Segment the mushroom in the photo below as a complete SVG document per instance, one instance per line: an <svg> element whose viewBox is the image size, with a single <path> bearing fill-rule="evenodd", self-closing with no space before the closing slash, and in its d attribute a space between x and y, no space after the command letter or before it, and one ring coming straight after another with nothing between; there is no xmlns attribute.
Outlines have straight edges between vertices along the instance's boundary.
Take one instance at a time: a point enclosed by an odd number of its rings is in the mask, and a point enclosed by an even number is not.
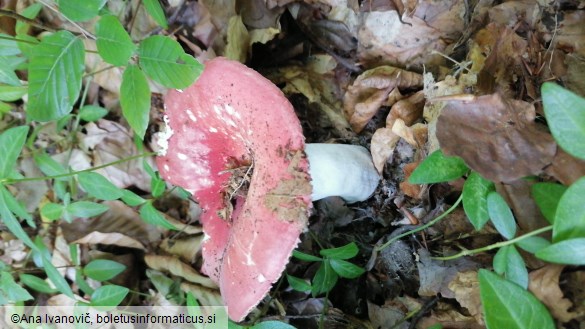
<svg viewBox="0 0 585 329"><path fill-rule="evenodd" d="M367 150L361 146L324 144L305 144L300 124L292 106L277 87L258 73L237 62L221 58L216 58L205 63L205 69L196 82L185 90L170 90L165 98L165 126L159 134L160 151L156 161L162 176L167 181L192 193L203 209L201 221L205 235L202 252L203 260L202 271L218 284L230 318L239 322L259 303L282 273L301 234L306 228L312 201L331 195L341 196L349 202L363 201L372 194L378 183L379 177Z"/></svg>

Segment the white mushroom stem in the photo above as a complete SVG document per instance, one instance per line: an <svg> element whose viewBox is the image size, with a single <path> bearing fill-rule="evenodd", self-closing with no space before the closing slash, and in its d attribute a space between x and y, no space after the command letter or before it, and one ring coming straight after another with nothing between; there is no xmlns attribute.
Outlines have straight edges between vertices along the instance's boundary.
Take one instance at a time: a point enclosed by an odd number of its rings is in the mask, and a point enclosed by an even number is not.
<svg viewBox="0 0 585 329"><path fill-rule="evenodd" d="M334 144L320 144L306 144L305 149L309 163L309 172L311 176L313 189L312 200L314 201L331 196L337 196L341 197L349 203L364 201L372 195L379 183L380 177L373 164L371 156L367 149L361 146L354 145Z"/></svg>

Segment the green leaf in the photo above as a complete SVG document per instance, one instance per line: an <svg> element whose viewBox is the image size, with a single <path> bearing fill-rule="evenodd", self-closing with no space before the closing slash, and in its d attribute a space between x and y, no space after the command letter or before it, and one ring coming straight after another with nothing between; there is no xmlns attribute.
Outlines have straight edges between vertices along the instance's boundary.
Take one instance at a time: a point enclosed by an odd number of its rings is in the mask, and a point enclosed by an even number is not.
<svg viewBox="0 0 585 329"><path fill-rule="evenodd" d="M3 193L4 201L9 210L15 215L20 218L25 219L30 226L36 227L31 214L29 214L22 204L6 189L1 189L0 193Z"/></svg>
<svg viewBox="0 0 585 329"><path fill-rule="evenodd" d="M77 0L58 0L59 11L68 18L74 21L80 22L84 22L89 20L97 16L101 8L103 7L107 0L85 0L81 1Z"/></svg>
<svg viewBox="0 0 585 329"><path fill-rule="evenodd" d="M573 239L568 239L551 245L538 251L535 255L539 258L548 262L554 263L574 265L585 265L585 238L575 238Z"/></svg>
<svg viewBox="0 0 585 329"><path fill-rule="evenodd" d="M30 59L34 54L35 48L40 42L38 39L30 35L26 34L20 34L16 37L22 41L18 43L18 45L23 54L26 59Z"/></svg>
<svg viewBox="0 0 585 329"><path fill-rule="evenodd" d="M93 260L84 267L83 272L88 277L97 281L104 281L109 280L121 273L126 269L126 266L117 262L111 260L101 259Z"/></svg>
<svg viewBox="0 0 585 329"><path fill-rule="evenodd" d="M108 179L101 175L93 172L83 172L78 174L78 179L79 183L84 190L90 195L96 198L103 200L115 200L121 198L123 194L121 189L112 184Z"/></svg>
<svg viewBox="0 0 585 329"><path fill-rule="evenodd" d="M85 105L87 106L83 106L79 111L79 115L78 113L80 119L85 121L90 122L96 121L102 118L106 115L108 114L108 110L102 107L93 105Z"/></svg>
<svg viewBox="0 0 585 329"><path fill-rule="evenodd" d="M498 329L502 328L511 329L531 329L535 328L544 329L554 329L555 327L551 315L543 304L535 297L531 293L517 285L504 279L493 273L484 269L479 269L480 297L483 305L484 317L485 322L488 329Z"/></svg>
<svg viewBox="0 0 585 329"><path fill-rule="evenodd" d="M528 284L529 278L527 269L522 257L513 245L505 246L509 249L507 253L506 262L506 267L505 276L509 281L513 282L526 289L528 288Z"/></svg>
<svg viewBox="0 0 585 329"><path fill-rule="evenodd" d="M544 110L548 125L554 138L562 149L568 153L578 158L585 160L585 130L585 99L570 91L561 87L554 83L547 82L542 85L541 90Z"/></svg>
<svg viewBox="0 0 585 329"><path fill-rule="evenodd" d="M472 224L476 230L480 230L485 225L489 219L489 216L487 208L487 197L488 193L494 190L494 183L484 178L479 173L472 171L464 185L462 195L464 211Z"/></svg>
<svg viewBox="0 0 585 329"><path fill-rule="evenodd" d="M325 249L320 250L320 256L327 257L335 259L349 259L354 257L359 253L359 249L355 242L352 242L342 247Z"/></svg>
<svg viewBox="0 0 585 329"><path fill-rule="evenodd" d="M445 156L441 150L437 150L430 155L414 170L409 179L410 184L425 184L445 182L454 180L459 178L466 174L469 170L464 161L459 157L454 156L452 157Z"/></svg>
<svg viewBox="0 0 585 329"><path fill-rule="evenodd" d="M21 83L15 72L15 68L11 65L6 57L0 57L0 83L6 84L14 86L21 86Z"/></svg>
<svg viewBox="0 0 585 329"><path fill-rule="evenodd" d="M34 48L34 52L29 65L29 101L27 113L31 120L44 121L56 120L70 113L79 96L84 68L85 52L83 42L68 31L62 30L54 34L46 37Z"/></svg>
<svg viewBox="0 0 585 329"><path fill-rule="evenodd" d="M105 212L109 209L108 206L101 204L93 202L85 201L79 201L70 204L66 207L66 211L73 216L87 218L96 216L101 214Z"/></svg>
<svg viewBox="0 0 585 329"><path fill-rule="evenodd" d="M532 236L521 240L516 243L516 245L526 251L531 253L535 253L542 249L552 244L547 240L541 237L536 236Z"/></svg>
<svg viewBox="0 0 585 329"><path fill-rule="evenodd" d="M91 296L91 300L90 304L93 306L118 306L126 296L130 290L128 288L116 285L108 285L97 288Z"/></svg>
<svg viewBox="0 0 585 329"><path fill-rule="evenodd" d="M171 223L167 221L164 217L152 204L152 202L147 202L140 207L140 217L146 222L153 225L160 226L167 229L174 230L178 230Z"/></svg>
<svg viewBox="0 0 585 329"><path fill-rule="evenodd" d="M127 64L131 56L133 55L137 48L128 34L116 16L110 15L102 17L96 25L97 48L100 55L106 62L118 66L123 66Z"/></svg>
<svg viewBox="0 0 585 329"><path fill-rule="evenodd" d="M331 266L327 259L322 262L313 279L312 294L315 297L321 293L325 293L329 291L334 287L338 280L338 276Z"/></svg>
<svg viewBox="0 0 585 329"><path fill-rule="evenodd" d="M157 177L155 177L151 179L151 193L154 198L157 198L161 196L164 192L166 188L166 184L165 181L160 178L157 171L156 176Z"/></svg>
<svg viewBox="0 0 585 329"><path fill-rule="evenodd" d="M57 289L50 287L48 283L44 280L36 276L28 274L21 274L20 277L20 282L25 285L36 291L43 293L50 294L56 293Z"/></svg>
<svg viewBox="0 0 585 329"><path fill-rule="evenodd" d="M512 213L505 200L496 192L490 192L487 198L488 212L492 222L500 234L507 239L511 239L515 236L516 232L516 225L515 220Z"/></svg>
<svg viewBox="0 0 585 329"><path fill-rule="evenodd" d="M0 156L0 178L7 178L11 174L24 145L27 135L29 127L27 126L20 126L18 127L11 128L0 134L0 154L3 156Z"/></svg>
<svg viewBox="0 0 585 329"><path fill-rule="evenodd" d="M287 274L286 276L288 282L292 289L297 290L295 291L306 292L311 291L312 288L310 284L304 280Z"/></svg>
<svg viewBox="0 0 585 329"><path fill-rule="evenodd" d="M138 206L146 202L146 200L139 196L134 193L134 192L125 189L123 190L122 191L122 201L131 207Z"/></svg>
<svg viewBox="0 0 585 329"><path fill-rule="evenodd" d="M182 89L191 85L202 72L203 66L194 58L190 55L186 54L178 42L168 37L157 35L146 38L140 43L139 47L140 65L149 77L164 86L170 88Z"/></svg>
<svg viewBox="0 0 585 329"><path fill-rule="evenodd" d="M358 266L347 261L342 260L338 259L330 259L331 266L336 273L343 278L354 279L362 275L366 270Z"/></svg>
<svg viewBox="0 0 585 329"><path fill-rule="evenodd" d="M149 121L150 103L151 92L150 91L147 80L143 72L136 65L130 65L125 69L122 79L122 83L120 89L120 100L123 114L129 124L137 135L142 139L143 139Z"/></svg>
<svg viewBox="0 0 585 329"><path fill-rule="evenodd" d="M94 292L95 290L88 284L86 279L83 276L81 271L75 271L75 281L80 290L85 294L91 296Z"/></svg>
<svg viewBox="0 0 585 329"><path fill-rule="evenodd" d="M271 320L272 321L266 321L258 323L251 327L250 329L296 329L295 327L289 324L287 324L283 322Z"/></svg>
<svg viewBox="0 0 585 329"><path fill-rule="evenodd" d="M506 245L505 247L499 248L493 259L493 269L497 274L502 275L506 272L507 262L507 254L509 250Z"/></svg>
<svg viewBox="0 0 585 329"><path fill-rule="evenodd" d="M301 252L296 250L294 250L292 254L295 258L305 261L311 261L309 262L316 261L322 261L323 259L319 257Z"/></svg>
<svg viewBox="0 0 585 329"><path fill-rule="evenodd" d="M27 18L32 19L36 18L43 6L39 3L34 3L20 12L20 15ZM15 27L16 34L20 39L20 35L26 35L29 31L31 25L21 20L17 20Z"/></svg>
<svg viewBox="0 0 585 329"><path fill-rule="evenodd" d="M32 249L34 250L38 249L26 233L19 222L14 215L10 210L7 205L6 199L6 195L10 193L1 183L0 186L0 218L4 224L12 234Z"/></svg>
<svg viewBox="0 0 585 329"><path fill-rule="evenodd" d="M26 86L16 86L0 85L0 101L11 102L13 102L21 99L28 91L28 87Z"/></svg>
<svg viewBox="0 0 585 329"><path fill-rule="evenodd" d="M18 302L23 301L34 299L27 290L23 288L15 282L11 274L7 272L0 272L0 289L10 301L14 302Z"/></svg>
<svg viewBox="0 0 585 329"><path fill-rule="evenodd" d="M57 289L62 293L74 299L73 293L69 285L63 276L59 272L51 262L52 261L41 252L43 262L43 266L48 277Z"/></svg>
<svg viewBox="0 0 585 329"><path fill-rule="evenodd" d="M146 10L149 14L155 21L156 23L165 29L167 29L168 25L163 9L160 4L158 0L143 0L143 4L144 4Z"/></svg>
<svg viewBox="0 0 585 329"><path fill-rule="evenodd" d="M65 209L64 205L53 203L46 203L41 209L41 215L49 220L55 221L61 218Z"/></svg>
<svg viewBox="0 0 585 329"><path fill-rule="evenodd" d="M535 201L546 220L550 223L554 223L555 214L557 209L558 204L562 196L567 189L568 188L560 184L550 183L535 183L531 188L532 195Z"/></svg>
<svg viewBox="0 0 585 329"><path fill-rule="evenodd" d="M48 176L56 176L66 174L67 170L63 166L63 165L56 161L45 153L38 153L33 156L33 158L36 164L43 173ZM62 181L66 181L69 179L66 177L56 179Z"/></svg>
<svg viewBox="0 0 585 329"><path fill-rule="evenodd" d="M19 55L21 52L13 36L4 33L0 33L0 56L10 56Z"/></svg>
<svg viewBox="0 0 585 329"><path fill-rule="evenodd" d="M585 192L585 177L582 177L574 182L563 194L559 201L555 216L553 227L553 243L572 238L581 237L585 237L585 204L584 200Z"/></svg>

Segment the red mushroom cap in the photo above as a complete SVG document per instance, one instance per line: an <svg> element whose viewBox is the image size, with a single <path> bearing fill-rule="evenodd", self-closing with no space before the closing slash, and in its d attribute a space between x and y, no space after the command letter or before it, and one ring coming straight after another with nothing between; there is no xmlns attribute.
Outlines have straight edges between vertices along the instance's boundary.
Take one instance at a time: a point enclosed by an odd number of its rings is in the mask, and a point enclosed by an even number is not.
<svg viewBox="0 0 585 329"><path fill-rule="evenodd" d="M282 273L293 250L299 242L299 235L306 227L311 200L311 189L307 160L304 153L304 138L300 124L292 106L277 87L258 73L237 62L220 57L205 63L205 69L197 81L186 90L170 90L165 98L168 146L165 154L157 158L156 163L164 179L193 193L204 211L201 220L206 237L203 247L203 272L217 282L231 319L239 322L259 303ZM247 194L241 193L241 183L235 172L251 177Z"/></svg>

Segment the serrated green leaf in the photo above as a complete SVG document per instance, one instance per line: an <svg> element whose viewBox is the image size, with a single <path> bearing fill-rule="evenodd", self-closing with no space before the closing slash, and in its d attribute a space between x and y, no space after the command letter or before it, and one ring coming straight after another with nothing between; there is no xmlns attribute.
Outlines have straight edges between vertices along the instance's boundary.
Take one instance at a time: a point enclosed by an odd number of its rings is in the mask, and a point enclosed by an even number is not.
<svg viewBox="0 0 585 329"><path fill-rule="evenodd" d="M168 24L163 9L160 4L158 0L143 0L143 4L144 4L146 10L149 14L155 21L158 24L165 29L169 28L168 27Z"/></svg>
<svg viewBox="0 0 585 329"><path fill-rule="evenodd" d="M338 280L338 276L331 266L329 260L325 259L317 271L313 279L312 292L313 298L322 293L325 293L329 291L334 287Z"/></svg>
<svg viewBox="0 0 585 329"><path fill-rule="evenodd" d="M63 165L59 163L45 153L36 153L33 157L35 163L44 174L48 176L55 176L62 175L67 173L67 171ZM63 181L67 181L68 179L67 177L63 177L56 180Z"/></svg>
<svg viewBox="0 0 585 329"><path fill-rule="evenodd" d="M120 90L120 100L123 114L137 136L143 139L148 125L150 109L150 100L151 94L146 77L142 71L135 65L130 65L125 70L122 78L122 82Z"/></svg>
<svg viewBox="0 0 585 329"><path fill-rule="evenodd" d="M578 158L585 160L585 130L585 99L576 94L553 83L549 82L545 82L541 87L543 106L548 125L554 138L561 148L570 154Z"/></svg>
<svg viewBox="0 0 585 329"><path fill-rule="evenodd" d="M86 201L80 201L69 204L66 208L66 211L73 216L85 218L93 217L101 214L105 212L109 209L108 206L102 204Z"/></svg>
<svg viewBox="0 0 585 329"><path fill-rule="evenodd" d="M409 182L412 184L425 184L445 182L454 180L459 178L466 174L469 170L462 158L456 156L450 157L444 155L440 149L430 155L414 170L409 178Z"/></svg>
<svg viewBox="0 0 585 329"><path fill-rule="evenodd" d="M494 183L484 178L476 172L472 172L467 179L463 187L462 198L464 210L470 221L476 230L480 230L485 225L489 219L489 216L487 208L487 194L495 189Z"/></svg>
<svg viewBox="0 0 585 329"><path fill-rule="evenodd" d="M1 83L13 86L21 86L21 84L20 80L16 75L14 67L10 65L9 60L5 57L0 56L0 83Z"/></svg>
<svg viewBox="0 0 585 329"><path fill-rule="evenodd" d="M542 249L551 245L551 243L547 240L541 237L536 236L532 236L521 240L516 243L516 245L526 251L531 253L535 253Z"/></svg>
<svg viewBox="0 0 585 329"><path fill-rule="evenodd" d="M40 121L56 120L70 113L80 94L83 73L85 68L85 52L83 42L68 31L62 30L52 35L46 37L35 48L29 64L29 101L27 112L30 119Z"/></svg>
<svg viewBox="0 0 585 329"><path fill-rule="evenodd" d="M28 133L29 127L27 126L19 126L7 130L0 134L0 154L3 154L0 157L0 178L7 178L11 173L21 152Z"/></svg>
<svg viewBox="0 0 585 329"><path fill-rule="evenodd" d="M56 220L60 219L63 214L63 212L64 208L62 204L54 203L51 202L44 205L41 209L41 216L42 216L49 220Z"/></svg>
<svg viewBox="0 0 585 329"><path fill-rule="evenodd" d="M16 41L13 36L4 33L0 33L0 56L11 56L18 55L21 53L20 49L19 49Z"/></svg>
<svg viewBox="0 0 585 329"><path fill-rule="evenodd" d="M272 320L270 321L266 321L258 323L251 327L250 329L296 329L295 327L289 324L282 322Z"/></svg>
<svg viewBox="0 0 585 329"><path fill-rule="evenodd" d="M12 234L32 249L36 251L37 247L26 233L19 222L14 215L10 210L7 205L6 199L6 195L10 192L0 183L0 218L4 224Z"/></svg>
<svg viewBox="0 0 585 329"><path fill-rule="evenodd" d="M287 274L286 276L288 282L292 289L297 290L295 291L306 292L311 291L312 288L310 284L304 280Z"/></svg>
<svg viewBox="0 0 585 329"><path fill-rule="evenodd" d="M74 21L79 22L84 22L90 20L98 15L99 11L103 7L107 0L85 0L81 1L77 0L58 0L59 11L68 18Z"/></svg>
<svg viewBox="0 0 585 329"><path fill-rule="evenodd" d="M548 262L555 263L573 265L585 265L585 238L575 238L573 239L568 239L551 245L538 251L535 255L539 258Z"/></svg>
<svg viewBox="0 0 585 329"><path fill-rule="evenodd" d="M102 17L96 26L97 47L100 55L106 62L118 66L125 66L137 48L128 34L116 16L110 15Z"/></svg>
<svg viewBox="0 0 585 329"><path fill-rule="evenodd" d="M134 193L134 192L125 189L123 190L122 191L122 201L131 207L138 206L146 202L146 200L139 196Z"/></svg>
<svg viewBox="0 0 585 329"><path fill-rule="evenodd" d="M554 329L555 327L551 315L542 303L528 291L513 283L508 281L489 271L480 268L479 272L480 296L483 308L485 322L488 329L531 329L535 328L544 329Z"/></svg>
<svg viewBox="0 0 585 329"><path fill-rule="evenodd" d="M140 66L150 78L164 86L170 88L182 89L191 85L201 73L204 67L197 60L190 55L186 54L178 42L168 37L156 35L147 38L140 43L139 48Z"/></svg>
<svg viewBox="0 0 585 329"><path fill-rule="evenodd" d="M87 264L83 269L83 273L90 278L99 281L104 281L109 280L121 273L126 269L126 266L117 262L111 260L101 259L96 259Z"/></svg>
<svg viewBox="0 0 585 329"><path fill-rule="evenodd" d="M490 192L487 198L488 212L492 222L499 233L507 239L511 239L515 236L516 232L516 223L512 213L506 202L500 194L496 192Z"/></svg>
<svg viewBox="0 0 585 329"><path fill-rule="evenodd" d="M338 259L330 259L329 261L331 266L336 273L341 277L350 279L354 279L362 275L365 271L364 269L356 265L344 260Z"/></svg>
<svg viewBox="0 0 585 329"><path fill-rule="evenodd" d="M85 106L84 106L80 109L78 114L80 119L85 121L90 122L96 121L102 118L108 114L108 110L102 107L93 105L87 105Z"/></svg>
<svg viewBox="0 0 585 329"><path fill-rule="evenodd" d="M167 221L161 213L153 206L151 202L147 202L141 206L139 212L142 219L146 222L153 225L160 226L167 229L172 230L178 230L171 223Z"/></svg>
<svg viewBox="0 0 585 329"><path fill-rule="evenodd" d="M354 257L358 254L359 250L358 245L354 242L353 242L341 247L325 249L320 250L320 255L324 257L328 257L334 259L349 259Z"/></svg>
<svg viewBox="0 0 585 329"><path fill-rule="evenodd" d="M48 283L44 280L36 276L28 274L21 274L19 278L21 283L36 291L43 293L52 294L58 291L57 290L51 287L50 287Z"/></svg>
<svg viewBox="0 0 585 329"><path fill-rule="evenodd" d="M563 194L559 201L556 212L553 227L553 243L572 238L581 237L585 237L585 204L584 200L585 192L585 177L582 177L574 182Z"/></svg>
<svg viewBox="0 0 585 329"><path fill-rule="evenodd" d="M78 179L79 183L84 190L90 195L96 198L103 200L115 200L121 198L123 194L121 189L112 184L108 179L101 175L93 172L83 172L78 174Z"/></svg>
<svg viewBox="0 0 585 329"><path fill-rule="evenodd" d="M34 299L27 290L23 288L15 282L11 274L7 272L0 272L0 291L4 292L5 296L12 302L17 302L29 300Z"/></svg>
<svg viewBox="0 0 585 329"><path fill-rule="evenodd" d="M554 221L555 215L559 201L562 196L567 189L568 188L560 184L550 183L537 183L531 186L532 196L534 199L541 212L547 221L552 224Z"/></svg>
<svg viewBox="0 0 585 329"><path fill-rule="evenodd" d="M108 285L97 288L91 296L91 300L90 304L93 306L118 306L126 296L130 290L128 288L116 285Z"/></svg>
<svg viewBox="0 0 585 329"><path fill-rule="evenodd" d="M305 261L312 261L310 262L317 261L322 261L323 259L319 257L301 252L296 250L294 250L292 254L295 258Z"/></svg>

